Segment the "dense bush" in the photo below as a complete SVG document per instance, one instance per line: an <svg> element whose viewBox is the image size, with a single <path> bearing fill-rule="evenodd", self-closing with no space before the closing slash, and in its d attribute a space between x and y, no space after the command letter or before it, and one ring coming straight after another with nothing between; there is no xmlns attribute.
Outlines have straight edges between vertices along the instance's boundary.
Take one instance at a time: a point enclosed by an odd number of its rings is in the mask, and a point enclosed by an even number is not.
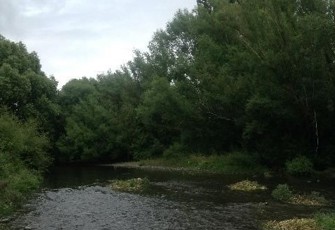
<svg viewBox="0 0 335 230"><path fill-rule="evenodd" d="M28 194L38 187L41 180L41 175L46 168L50 163L50 158L47 153L49 143L44 135L39 133L34 122L30 122L22 123L15 117L2 109L0 115L0 203L0 215L9 214L20 202L26 198Z"/></svg>
<svg viewBox="0 0 335 230"><path fill-rule="evenodd" d="M292 198L293 194L293 192L292 192L287 184L279 184L272 192L272 197L276 199L277 200L285 202L290 200Z"/></svg>
<svg viewBox="0 0 335 230"><path fill-rule="evenodd" d="M181 157L184 157L187 152L185 148L182 144L178 143L174 143L174 144L169 147L169 148L164 151L163 156L164 158L169 159L173 158L177 159Z"/></svg>
<svg viewBox="0 0 335 230"><path fill-rule="evenodd" d="M46 169L49 165L51 161L50 157L47 153L49 146L49 142L47 137L39 132L36 123L32 121L23 122L19 121L16 117L10 114L3 109L0 109L0 150L5 154L10 154L10 158L21 160L28 168L34 169L38 171L42 171Z"/></svg>
<svg viewBox="0 0 335 230"><path fill-rule="evenodd" d="M305 156L299 156L287 162L286 163L286 169L289 174L296 175L307 175L313 172L313 165L312 161Z"/></svg>
<svg viewBox="0 0 335 230"><path fill-rule="evenodd" d="M1 201L0 210L0 216L10 214L16 207L20 205L22 201L26 199L27 195L36 189L39 185L41 181L41 175L35 171L27 168L20 160L16 160L11 159L2 152L0 152L0 164L1 162L0 171L0 203Z"/></svg>

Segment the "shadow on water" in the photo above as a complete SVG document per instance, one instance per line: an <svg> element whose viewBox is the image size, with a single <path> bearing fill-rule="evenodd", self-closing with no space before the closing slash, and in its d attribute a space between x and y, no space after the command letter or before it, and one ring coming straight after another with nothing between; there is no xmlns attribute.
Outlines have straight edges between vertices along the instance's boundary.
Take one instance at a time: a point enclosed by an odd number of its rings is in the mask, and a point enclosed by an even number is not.
<svg viewBox="0 0 335 230"><path fill-rule="evenodd" d="M310 208L301 206L280 204L271 198L271 190L279 183L290 183L296 191L312 190L321 192L329 198L334 199L334 193L332 181L309 178L305 180L297 180L293 178L274 178L252 177L247 179L255 180L267 186L269 190L251 193L231 191L228 185L247 178L240 176L230 176L207 174L191 174L181 172L118 168L103 166L67 166L54 168L46 178L43 190L25 206L26 211L19 215L12 223L13 229L149 229L251 229L258 229L259 220L276 219L283 219L293 217L303 217L315 212L315 207ZM148 178L151 186L144 193L134 194L113 191L108 185L110 180L117 179Z"/></svg>

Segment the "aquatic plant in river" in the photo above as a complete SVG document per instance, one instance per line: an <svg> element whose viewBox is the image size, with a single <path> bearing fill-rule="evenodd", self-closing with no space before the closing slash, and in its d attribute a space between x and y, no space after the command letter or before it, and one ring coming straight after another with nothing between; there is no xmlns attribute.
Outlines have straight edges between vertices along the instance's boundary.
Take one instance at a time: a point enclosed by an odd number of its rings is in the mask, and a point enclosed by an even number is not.
<svg viewBox="0 0 335 230"><path fill-rule="evenodd" d="M123 180L112 180L110 186L113 189L118 191L129 192L139 192L143 191L148 188L150 181L146 178L131 178L133 179Z"/></svg>
<svg viewBox="0 0 335 230"><path fill-rule="evenodd" d="M262 190L266 190L267 188L267 187L260 184L256 181L245 180L232 184L228 186L231 190L244 191L251 191Z"/></svg>

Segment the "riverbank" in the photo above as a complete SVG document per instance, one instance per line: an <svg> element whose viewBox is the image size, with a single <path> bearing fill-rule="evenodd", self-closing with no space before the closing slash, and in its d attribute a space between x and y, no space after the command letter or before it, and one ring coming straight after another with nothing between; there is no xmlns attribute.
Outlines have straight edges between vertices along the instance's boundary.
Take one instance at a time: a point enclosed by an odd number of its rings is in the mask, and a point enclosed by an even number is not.
<svg viewBox="0 0 335 230"><path fill-rule="evenodd" d="M197 168L184 167L173 165L165 165L164 163L156 161L157 160L145 160L141 161L125 162L110 164L104 164L100 166L111 166L115 168L136 169L141 169L153 171L172 172L177 172L193 174L198 174L205 173L207 174L214 173L213 171L196 169Z"/></svg>
<svg viewBox="0 0 335 230"><path fill-rule="evenodd" d="M105 164L105 166L112 166L118 168L147 169L145 170L174 171L187 173L207 173L224 174L255 175L262 175L265 177L270 177L274 174L279 174L297 178L313 179L317 180L324 179L331 180L335 179L335 168L330 168L320 171L312 169L306 174L295 174L288 172L286 168L278 168L274 171L260 164L256 158L240 153L233 153L222 156L214 155L209 156L195 155L191 155L175 158L165 158L163 157L143 160L128 162L124 162L109 164Z"/></svg>
<svg viewBox="0 0 335 230"><path fill-rule="evenodd" d="M194 173L213 173L236 174L244 174L248 175L259 174L268 174L269 170L265 167L259 164L255 158L251 156L240 153L235 153L222 156L216 155L207 156L197 155L190 155L182 157L174 158L161 158L142 160L135 162L130 162L111 164L115 167L132 168L138 168L155 170L168 171L180 171Z"/></svg>

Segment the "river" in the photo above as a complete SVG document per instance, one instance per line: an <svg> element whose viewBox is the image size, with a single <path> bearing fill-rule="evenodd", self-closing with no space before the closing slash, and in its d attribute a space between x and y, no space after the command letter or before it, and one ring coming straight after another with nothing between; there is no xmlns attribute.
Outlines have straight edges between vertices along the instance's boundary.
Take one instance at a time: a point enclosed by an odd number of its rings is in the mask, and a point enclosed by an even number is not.
<svg viewBox="0 0 335 230"><path fill-rule="evenodd" d="M310 178L303 180L298 180L290 178L274 178L254 177L248 178L266 185L269 189L265 191L251 193L231 191L228 185L247 178L239 176L228 176L208 174L193 174L182 172L116 168L109 166L68 166L54 168L46 178L43 188L35 194L10 223L11 229L39 229L43 230L54 229L84 230L131 229L203 229L251 230L259 229L260 221L308 216L315 211L315 207L310 208L302 206L282 204L273 200L271 196L271 190L279 183L288 182L295 190L318 191L329 199L334 199L334 186L332 180L322 180L315 178ZM150 188L143 193L128 193L115 191L110 188L109 181L115 179L144 178L150 179Z"/></svg>

